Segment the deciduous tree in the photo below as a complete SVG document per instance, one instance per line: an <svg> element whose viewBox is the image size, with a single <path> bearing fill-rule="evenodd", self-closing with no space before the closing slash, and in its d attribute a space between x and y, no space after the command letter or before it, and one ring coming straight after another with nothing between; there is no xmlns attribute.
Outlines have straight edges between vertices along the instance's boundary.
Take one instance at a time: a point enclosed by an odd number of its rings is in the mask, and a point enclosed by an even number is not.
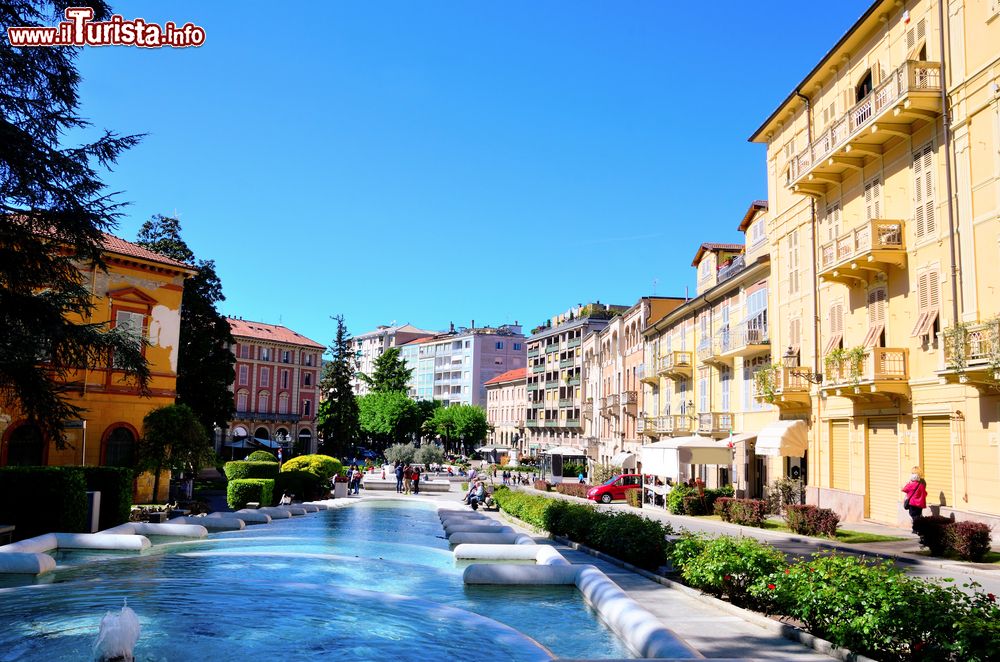
<svg viewBox="0 0 1000 662"><path fill-rule="evenodd" d="M360 428L380 447L385 448L389 443L400 442L413 431L417 411L416 404L403 393L396 391L374 391L358 398Z"/></svg>
<svg viewBox="0 0 1000 662"><path fill-rule="evenodd" d="M144 417L142 436L137 447L136 458L137 468L154 472L154 501L158 494L160 473L165 469L196 474L201 467L213 462L215 458L212 440L192 409L186 405L178 404L154 409Z"/></svg>

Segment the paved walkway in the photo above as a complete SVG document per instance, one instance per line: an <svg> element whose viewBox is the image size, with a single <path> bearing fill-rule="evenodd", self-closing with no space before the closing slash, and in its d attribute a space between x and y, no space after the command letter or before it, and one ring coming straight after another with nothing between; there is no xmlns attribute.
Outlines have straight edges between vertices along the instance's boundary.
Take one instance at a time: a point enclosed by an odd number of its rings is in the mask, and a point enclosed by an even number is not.
<svg viewBox="0 0 1000 662"><path fill-rule="evenodd" d="M846 522L841 528L862 532L903 537L902 541L856 544L808 537L796 534L744 526L703 518L673 515L661 507L634 508L623 503L607 504L596 504L599 509L614 512L631 512L669 524L676 531L683 529L715 535L732 535L756 538L780 549L790 557L805 556L824 550L834 549L848 554L892 557L899 567L906 569L910 575L925 578L952 579L960 583L977 582L985 592L1000 593L1000 565L968 563L919 555L920 548L916 536L905 530L867 522ZM529 487L518 487L524 491L581 503L581 499L552 492L544 493Z"/></svg>

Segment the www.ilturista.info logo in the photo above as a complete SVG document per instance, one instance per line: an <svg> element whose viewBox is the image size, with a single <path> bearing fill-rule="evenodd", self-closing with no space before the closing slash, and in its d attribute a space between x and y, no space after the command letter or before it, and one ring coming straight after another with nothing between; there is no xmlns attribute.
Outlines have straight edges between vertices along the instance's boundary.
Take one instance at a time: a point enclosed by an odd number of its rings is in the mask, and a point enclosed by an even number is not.
<svg viewBox="0 0 1000 662"><path fill-rule="evenodd" d="M172 21L164 24L148 23L142 18L127 20L120 15L114 15L107 21L93 22L94 10L89 7L70 7L65 10L66 20L53 27L37 26L7 27L9 43L16 47L85 46L108 46L115 45L148 48L170 47L181 48L201 46L205 40L205 29L189 22L179 27Z"/></svg>

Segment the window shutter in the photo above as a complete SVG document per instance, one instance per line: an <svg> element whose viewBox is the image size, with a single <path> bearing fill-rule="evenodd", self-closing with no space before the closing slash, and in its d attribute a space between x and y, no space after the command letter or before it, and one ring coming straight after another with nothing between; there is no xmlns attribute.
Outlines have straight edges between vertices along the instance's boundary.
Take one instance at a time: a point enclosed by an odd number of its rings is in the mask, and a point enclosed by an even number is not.
<svg viewBox="0 0 1000 662"><path fill-rule="evenodd" d="M918 303L920 313L912 334L913 337L922 337L929 336L932 332L939 313L939 306L938 273L933 271L922 274L918 281Z"/></svg>
<svg viewBox="0 0 1000 662"><path fill-rule="evenodd" d="M877 288L870 291L868 296L869 330L863 344L867 349L877 345L884 329L885 323L886 291L884 288Z"/></svg>
<svg viewBox="0 0 1000 662"><path fill-rule="evenodd" d="M827 343L824 353L828 353L839 345L843 336L843 303L839 301L832 304L830 310L830 337Z"/></svg>
<svg viewBox="0 0 1000 662"><path fill-rule="evenodd" d="M801 345L800 318L796 318L789 321L789 344L796 353Z"/></svg>
<svg viewBox="0 0 1000 662"><path fill-rule="evenodd" d="M866 183L864 189L867 220L881 219L881 210L880 203L882 183L878 177Z"/></svg>

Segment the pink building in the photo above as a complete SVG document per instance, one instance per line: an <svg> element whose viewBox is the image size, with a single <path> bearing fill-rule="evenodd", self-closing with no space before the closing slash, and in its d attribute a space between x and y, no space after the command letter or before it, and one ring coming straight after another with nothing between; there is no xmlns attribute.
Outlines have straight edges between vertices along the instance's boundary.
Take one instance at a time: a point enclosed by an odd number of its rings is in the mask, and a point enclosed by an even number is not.
<svg viewBox="0 0 1000 662"><path fill-rule="evenodd" d="M278 443L288 449L296 439L302 444L302 452L315 452L316 438L315 417L319 399L318 383L320 378L321 356L326 347L283 326L227 317L235 341L234 350L236 361L233 390L236 412L228 433L234 443L251 438Z"/></svg>

